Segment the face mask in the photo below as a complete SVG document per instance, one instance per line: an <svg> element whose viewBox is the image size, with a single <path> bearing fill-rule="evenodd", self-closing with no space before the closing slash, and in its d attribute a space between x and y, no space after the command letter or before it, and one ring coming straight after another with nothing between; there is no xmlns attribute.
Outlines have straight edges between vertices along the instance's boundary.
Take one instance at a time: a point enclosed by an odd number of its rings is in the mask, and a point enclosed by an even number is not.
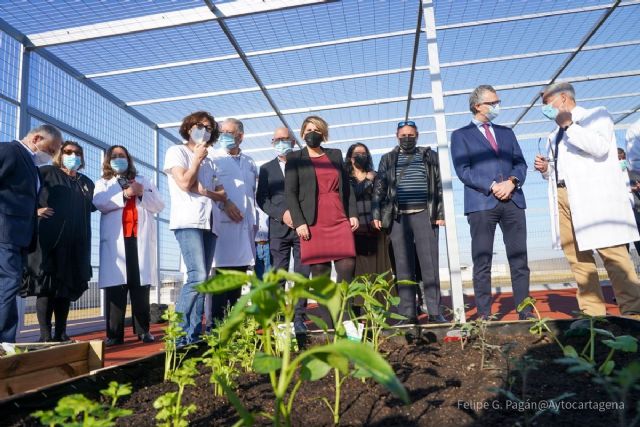
<svg viewBox="0 0 640 427"><path fill-rule="evenodd" d="M211 135L204 127L202 128L195 127L191 132L190 137L191 135L191 139L194 143L199 144L208 143L211 136Z"/></svg>
<svg viewBox="0 0 640 427"><path fill-rule="evenodd" d="M489 104L489 109L487 113L484 115L490 120L488 121L492 121L499 115L500 111L500 106L499 104L494 106L490 105Z"/></svg>
<svg viewBox="0 0 640 427"><path fill-rule="evenodd" d="M52 160L52 156L48 153L44 151L37 151L35 154L34 161L36 165L37 166L41 166L45 165L50 164Z"/></svg>
<svg viewBox="0 0 640 427"><path fill-rule="evenodd" d="M285 140L279 140L281 141L277 141L274 145L274 148L278 154L283 156L287 154L292 151L293 151L293 149L291 145L291 141Z"/></svg>
<svg viewBox="0 0 640 427"><path fill-rule="evenodd" d="M541 107L542 114L550 120L555 120L556 118L559 113L559 109L555 108L550 104L546 104Z"/></svg>
<svg viewBox="0 0 640 427"><path fill-rule="evenodd" d="M127 159L123 158L115 158L110 161L110 165L113 170L118 174L124 173L128 168L128 163Z"/></svg>
<svg viewBox="0 0 640 427"><path fill-rule="evenodd" d="M233 135L228 133L222 133L219 138L218 140L223 148L229 151L236 147L236 143L235 139Z"/></svg>
<svg viewBox="0 0 640 427"><path fill-rule="evenodd" d="M628 165L626 160L620 160L619 163L622 171L628 170L627 169Z"/></svg>
<svg viewBox="0 0 640 427"><path fill-rule="evenodd" d="M411 152L415 149L416 145L417 142L416 137L410 136L408 137L403 137L399 139L399 144L401 149L405 152Z"/></svg>
<svg viewBox="0 0 640 427"><path fill-rule="evenodd" d="M81 164L81 158L75 154L66 155L66 154L62 156L62 158L63 164L66 169L70 170L75 171L80 168Z"/></svg>
<svg viewBox="0 0 640 427"><path fill-rule="evenodd" d="M306 134L304 138L306 143L308 147L312 148L316 148L320 146L320 145L323 141L323 136L319 133L314 131Z"/></svg>
<svg viewBox="0 0 640 427"><path fill-rule="evenodd" d="M355 155L352 157L356 166L360 169L364 170L368 165L368 156L365 154L358 154L360 155Z"/></svg>

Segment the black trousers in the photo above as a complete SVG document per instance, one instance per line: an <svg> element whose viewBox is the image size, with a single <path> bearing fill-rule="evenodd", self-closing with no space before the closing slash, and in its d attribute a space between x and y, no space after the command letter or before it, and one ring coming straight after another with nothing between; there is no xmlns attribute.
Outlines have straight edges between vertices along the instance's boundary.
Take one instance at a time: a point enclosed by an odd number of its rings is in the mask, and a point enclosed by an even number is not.
<svg viewBox="0 0 640 427"><path fill-rule="evenodd" d="M236 289L218 294L207 294L205 297L205 312L206 330L209 331L214 327L216 321L222 321L228 307L233 307L240 297L242 288ZM247 272L250 266L237 266L235 267L220 267L226 270L234 270L243 272Z"/></svg>
<svg viewBox="0 0 640 427"><path fill-rule="evenodd" d="M530 274L528 263L526 236L526 219L524 210L517 207L513 201L499 203L494 209L470 213L467 217L470 227L473 267L473 282L477 311L480 316L489 316L491 312L492 297L491 278L491 270L494 240L496 225L500 225L510 269L514 299L516 308L529 294ZM520 313L521 318L529 309L524 313Z"/></svg>
<svg viewBox="0 0 640 427"><path fill-rule="evenodd" d="M40 329L40 338L42 341L51 340L52 318L55 313L55 337L58 341L66 332L67 320L71 301L67 298L62 298L51 296L38 296L36 300L36 311Z"/></svg>
<svg viewBox="0 0 640 427"><path fill-rule="evenodd" d="M137 245L137 239L133 237L124 238L125 242L125 252L127 276L127 283L120 285L105 288L106 306L107 338L120 339L124 339L124 331L125 315L127 303L127 293L131 299L134 334L143 334L149 331L150 317L150 306L149 301L150 285L141 285L140 278Z"/></svg>
<svg viewBox="0 0 640 427"><path fill-rule="evenodd" d="M294 265L294 272L298 273L306 277L310 276L310 266L301 263L300 248L300 243L299 238L291 229L286 237L281 238L271 237L269 242L272 261L272 268L275 270L280 269L289 270L291 253L293 253ZM297 303L295 309L295 314L296 318L300 318L304 315L307 303L307 299L300 299Z"/></svg>
<svg viewBox="0 0 640 427"><path fill-rule="evenodd" d="M438 241L432 227L429 213L426 209L417 213L399 215L392 225L390 234L395 262L397 280L408 280L417 282L416 271L416 257L418 261L424 287L424 300L430 315L440 314L440 287L438 279L438 265L436 261L438 256ZM417 285L397 285L398 293L401 299L398 309L400 314L410 319L415 319L417 315L416 310L416 299Z"/></svg>

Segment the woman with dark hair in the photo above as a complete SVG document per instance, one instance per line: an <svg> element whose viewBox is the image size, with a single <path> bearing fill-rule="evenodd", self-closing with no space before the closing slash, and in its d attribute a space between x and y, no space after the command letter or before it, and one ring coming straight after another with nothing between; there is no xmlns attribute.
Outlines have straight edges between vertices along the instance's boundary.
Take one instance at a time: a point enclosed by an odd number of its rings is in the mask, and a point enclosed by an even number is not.
<svg viewBox="0 0 640 427"><path fill-rule="evenodd" d="M356 251L355 276L366 275L377 275L391 270L388 238L386 234L373 228L372 201L374 181L376 175L373 166L372 158L367 145L360 143L354 143L347 151L345 164L352 188L355 194L358 213L359 225L354 234Z"/></svg>
<svg viewBox="0 0 640 427"><path fill-rule="evenodd" d="M40 167L40 185L38 219L38 242L36 251L29 255L23 278L22 296L37 296L36 309L40 331L40 341L66 341L70 339L66 332L67 320L71 301L77 300L88 288L88 283L92 276L90 215L94 209L92 202L94 183L87 177L77 171L84 167L84 157L82 148L77 142L65 141L53 159L53 165ZM55 334L52 338L52 317L55 313Z"/></svg>
<svg viewBox="0 0 640 427"><path fill-rule="evenodd" d="M208 149L219 137L219 128L213 116L203 110L191 114L184 118L179 131L184 140L183 145L174 145L169 148L165 156L164 171L167 175L171 200L170 229L173 230L180 247L187 273L186 283L182 286L175 310L183 315L181 326L187 334L181 344L199 341L202 329L202 318L204 311L204 295L196 291L195 287L208 278L212 265L216 239L212 225L212 202L217 201L231 205L223 187L215 184L216 177L215 166L212 160L208 157Z"/></svg>
<svg viewBox="0 0 640 427"><path fill-rule="evenodd" d="M358 215L354 195L351 189L340 150L321 147L321 143L328 140L328 123L318 116L308 116L301 125L301 134L307 145L304 149L288 153L285 169L285 190L286 198L296 232L300 238L301 262L310 266L313 277L331 272L331 262L334 262L338 281L352 282L355 264L355 249L353 232L358 226Z"/></svg>
<svg viewBox="0 0 640 427"><path fill-rule="evenodd" d="M99 287L105 289L106 303L106 326L107 334L106 347L124 343L124 323L128 292L131 301L134 331L142 342L153 342L154 338L149 332L150 315L149 294L151 285L158 287L156 225L154 214L162 211L164 204L155 185L149 179L137 174L133 159L125 147L116 144L109 148L105 154L102 167L103 172L101 179L97 181L93 203L101 213L100 230L100 238Z"/></svg>

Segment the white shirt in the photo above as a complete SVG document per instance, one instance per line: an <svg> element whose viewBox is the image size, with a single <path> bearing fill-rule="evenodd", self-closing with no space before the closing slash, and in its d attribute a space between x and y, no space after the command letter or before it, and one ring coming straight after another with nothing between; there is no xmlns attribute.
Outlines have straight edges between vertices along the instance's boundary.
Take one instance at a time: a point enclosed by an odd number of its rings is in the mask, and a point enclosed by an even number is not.
<svg viewBox="0 0 640 427"><path fill-rule="evenodd" d="M627 158L629 165L630 169L634 171L640 171L640 120L638 120L629 127L626 133L625 139L626 141L626 150Z"/></svg>
<svg viewBox="0 0 640 427"><path fill-rule="evenodd" d="M481 122L473 117L471 118L472 122L478 129L481 133L483 137L488 140L487 136L486 135L484 126L485 122ZM493 129L493 126L491 122L486 122L489 126L489 130L494 137L495 138L497 144L497 140L495 137L495 133Z"/></svg>
<svg viewBox="0 0 640 427"><path fill-rule="evenodd" d="M282 160L279 155L278 158L277 156L280 168L283 174L284 176L285 174L286 160Z"/></svg>
<svg viewBox="0 0 640 427"><path fill-rule="evenodd" d="M171 230L188 228L211 229L212 200L200 194L184 191L178 186L171 173L172 167L180 167L188 170L195 159L195 154L185 145L173 145L166 152L163 171L167 174L171 201L170 226ZM216 170L211 158L207 157L200 164L197 180L207 189L213 191L215 186Z"/></svg>
<svg viewBox="0 0 640 427"><path fill-rule="evenodd" d="M224 150L214 150L209 155L215 165L216 179L219 184L223 185L229 198L241 212L243 216L243 220L237 223L230 219L226 213L219 208L218 204L214 205L213 223L218 237L213 262L213 267L226 267L254 265L255 257L255 235L258 224L255 197L256 184L258 175L258 170L252 158L242 153L235 156L230 155Z"/></svg>
<svg viewBox="0 0 640 427"><path fill-rule="evenodd" d="M35 166L35 152L34 152L26 145L21 141L18 141L23 147L31 157ZM36 192L38 193L40 189L40 182L39 175L37 175L36 178Z"/></svg>

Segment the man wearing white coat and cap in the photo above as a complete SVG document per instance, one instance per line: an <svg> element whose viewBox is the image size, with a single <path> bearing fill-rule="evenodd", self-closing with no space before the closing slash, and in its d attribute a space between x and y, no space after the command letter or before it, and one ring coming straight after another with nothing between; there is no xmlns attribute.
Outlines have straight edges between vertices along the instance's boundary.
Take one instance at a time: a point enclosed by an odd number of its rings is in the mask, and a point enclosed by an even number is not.
<svg viewBox="0 0 640 427"><path fill-rule="evenodd" d="M214 204L213 227L218 234L217 249L214 254L213 267L217 268L247 271L249 267L255 264L255 236L258 224L255 196L258 169L252 158L241 152L240 145L243 139L244 129L241 121L233 118L228 118L221 123L219 140L220 148L210 154L218 172L216 185L223 185L229 199L224 203ZM207 329L212 328L214 320L221 320L228 305L232 307L240 296L240 288L228 292L207 296L206 305Z"/></svg>
<svg viewBox="0 0 640 427"><path fill-rule="evenodd" d="M626 189L620 176L622 172L619 166L613 120L605 108L600 107L588 110L576 105L574 87L568 83L554 83L545 88L542 94L542 112L549 119L555 121L558 126L549 136L547 142L547 157L536 156L534 166L549 182L548 189L552 236L554 248L562 248L578 285L577 298L580 309L586 314L593 316L606 315L606 309L592 250L597 251L603 261L615 293L622 315L640 317L640 283L625 244L640 239Z"/></svg>

